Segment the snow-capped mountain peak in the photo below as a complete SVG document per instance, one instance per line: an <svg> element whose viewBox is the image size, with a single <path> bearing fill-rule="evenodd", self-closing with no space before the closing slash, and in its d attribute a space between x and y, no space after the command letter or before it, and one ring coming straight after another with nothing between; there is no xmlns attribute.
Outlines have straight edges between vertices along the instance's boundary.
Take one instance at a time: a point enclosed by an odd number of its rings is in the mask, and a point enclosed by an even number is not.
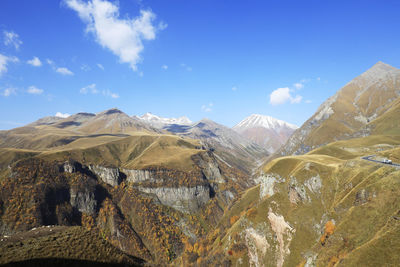
<svg viewBox="0 0 400 267"><path fill-rule="evenodd" d="M256 114L252 114L233 127L235 129L240 129L257 127L261 127L269 129L276 130L280 129L284 127L289 128L294 130L298 128L297 126L275 118L265 115Z"/></svg>
<svg viewBox="0 0 400 267"><path fill-rule="evenodd" d="M166 118L155 115L149 112L148 112L143 115L139 117L139 115L137 118L150 124L154 126L155 127L163 127L163 126L171 124L188 125L192 124L192 122L188 117L184 116L177 118Z"/></svg>
<svg viewBox="0 0 400 267"><path fill-rule="evenodd" d="M298 127L294 125L281 120L279 120L269 116L257 114L253 114L246 118L232 128L237 132L256 143L265 148L271 153L277 150L280 146L284 144L287 140Z"/></svg>

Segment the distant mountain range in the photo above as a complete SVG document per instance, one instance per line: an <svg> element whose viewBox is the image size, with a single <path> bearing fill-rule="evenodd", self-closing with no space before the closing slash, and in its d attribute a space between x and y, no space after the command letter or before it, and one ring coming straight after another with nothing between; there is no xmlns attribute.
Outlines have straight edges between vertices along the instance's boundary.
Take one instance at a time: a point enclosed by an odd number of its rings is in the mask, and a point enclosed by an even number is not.
<svg viewBox="0 0 400 267"><path fill-rule="evenodd" d="M176 118L166 118L155 115L149 112L141 116L129 116L120 110L113 108L96 114L92 113L81 112L70 116L66 118L51 116L42 118L26 126L18 129L24 129L27 131L38 132L35 127L39 126L44 131L50 129L63 129L71 132L83 134L125 134L140 131L158 133L158 134L168 132L179 135L202 140L206 146L226 150L226 153L221 153L222 158L229 157L234 161L240 161L236 165L243 169L244 165L247 172L258 165L259 160L274 152L284 143L297 127L284 121L273 118L269 116L254 114L246 118L232 128L227 127L207 119L194 123L186 116ZM13 143L12 140L15 131L11 130L0 134L8 145ZM23 142L18 142L18 148L30 148ZM24 138L19 135L18 138Z"/></svg>
<svg viewBox="0 0 400 267"><path fill-rule="evenodd" d="M208 119L204 119L195 123L185 116L178 118L164 118L151 113L147 113L139 117L134 115L133 117L143 121L158 129L167 131L179 135L201 140L209 147L217 148L217 153L228 162L243 170L248 172L257 166L263 158L279 149L287 140L298 127L292 124L264 115L254 114L246 118L231 129Z"/></svg>

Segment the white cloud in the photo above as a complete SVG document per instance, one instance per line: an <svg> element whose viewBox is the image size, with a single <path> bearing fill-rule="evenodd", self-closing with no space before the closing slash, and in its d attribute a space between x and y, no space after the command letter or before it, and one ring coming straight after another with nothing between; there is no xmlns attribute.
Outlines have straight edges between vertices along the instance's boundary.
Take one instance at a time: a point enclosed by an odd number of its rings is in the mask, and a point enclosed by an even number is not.
<svg viewBox="0 0 400 267"><path fill-rule="evenodd" d="M302 89L304 86L304 84L299 82L300 83L295 83L293 86L298 90Z"/></svg>
<svg viewBox="0 0 400 267"><path fill-rule="evenodd" d="M102 64L98 63L97 66L102 70L104 70L104 66Z"/></svg>
<svg viewBox="0 0 400 267"><path fill-rule="evenodd" d="M43 93L45 91L42 89L40 89L34 86L30 86L27 91L30 94L34 94L39 95Z"/></svg>
<svg viewBox="0 0 400 267"><path fill-rule="evenodd" d="M57 117L63 118L67 118L68 117L72 115L69 115L71 114L58 112L54 115Z"/></svg>
<svg viewBox="0 0 400 267"><path fill-rule="evenodd" d="M168 66L166 65L162 65L162 67L161 68L165 70L169 69L168 68Z"/></svg>
<svg viewBox="0 0 400 267"><path fill-rule="evenodd" d="M80 89L80 93L83 94L91 93L92 94L97 94L99 92L96 87L96 84L92 83L94 84L91 84L87 86Z"/></svg>
<svg viewBox="0 0 400 267"><path fill-rule="evenodd" d="M14 62L14 63L19 61L18 58L14 57L10 57L0 54L0 77L3 73L7 72L7 64L10 62Z"/></svg>
<svg viewBox="0 0 400 267"><path fill-rule="evenodd" d="M49 64L54 71L63 75L67 75L71 76L75 74L72 71L65 67L58 67L54 61L50 59L46 59L47 64ZM82 71L83 69L84 71L85 65L84 63L81 67ZM87 69L88 68L90 67L86 65Z"/></svg>
<svg viewBox="0 0 400 267"><path fill-rule="evenodd" d="M8 32L9 31L3 31L4 37L4 44L7 46L15 46L13 47L17 50L19 50L20 44L21 46L23 42L19 39L19 35L12 31Z"/></svg>
<svg viewBox="0 0 400 267"><path fill-rule="evenodd" d="M305 103L309 104L313 102L310 100L305 100Z"/></svg>
<svg viewBox="0 0 400 267"><path fill-rule="evenodd" d="M51 65L52 67L54 65L54 61L50 59L46 59L47 64Z"/></svg>
<svg viewBox="0 0 400 267"><path fill-rule="evenodd" d="M94 83L80 89L80 93L83 94L97 94L100 92L97 87ZM109 90L104 90L100 93L102 93L102 95L116 99L117 98L119 98L119 95L116 93L112 92Z"/></svg>
<svg viewBox="0 0 400 267"><path fill-rule="evenodd" d="M56 73L57 72L63 75L74 75L74 73L67 68L63 67L60 67L56 69Z"/></svg>
<svg viewBox="0 0 400 267"><path fill-rule="evenodd" d="M27 63L33 66L38 67L42 66L42 63L39 58L35 56L34 58L33 56L33 59L27 61Z"/></svg>
<svg viewBox="0 0 400 267"><path fill-rule="evenodd" d="M232 86L232 91L237 91L237 87L235 85L233 88Z"/></svg>
<svg viewBox="0 0 400 267"><path fill-rule="evenodd" d="M278 105L283 104L289 101L293 104L296 103L300 103L302 99L302 96L298 95L297 95L294 97L292 96L289 88L287 87L283 88L279 88L273 91L270 95L270 103L273 105Z"/></svg>
<svg viewBox="0 0 400 267"><path fill-rule="evenodd" d="M210 112L212 111L212 107L215 105L211 102L207 105L203 105L201 106L201 110L204 112Z"/></svg>
<svg viewBox="0 0 400 267"><path fill-rule="evenodd" d="M320 81L322 79L319 77L317 77L317 81Z"/></svg>
<svg viewBox="0 0 400 267"><path fill-rule="evenodd" d="M167 28L168 26L169 25L161 21L158 26L159 31L160 30L163 30Z"/></svg>
<svg viewBox="0 0 400 267"><path fill-rule="evenodd" d="M7 88L3 91L2 95L6 97L10 96L12 94L16 94L16 89L14 88Z"/></svg>
<svg viewBox="0 0 400 267"><path fill-rule="evenodd" d="M120 97L119 96L119 95L110 91L111 90L103 90L103 92L102 92L104 96L107 96L115 99Z"/></svg>
<svg viewBox="0 0 400 267"><path fill-rule="evenodd" d="M82 21L86 23L86 31L93 34L97 42L102 46L112 51L119 59L121 63L128 63L133 70L137 70L137 64L142 60L140 55L144 48L143 44L143 40L155 40L157 30L165 29L166 24L160 23L158 27L153 25L156 15L149 10L140 10L140 15L132 19L128 17L120 18L119 9L118 4L103 0L93 0L86 2L79 0L65 0L67 6L77 12Z"/></svg>
<svg viewBox="0 0 400 267"><path fill-rule="evenodd" d="M86 72L91 70L90 66L89 66L86 64L82 64L80 68L81 68L81 70Z"/></svg>
<svg viewBox="0 0 400 267"><path fill-rule="evenodd" d="M296 97L290 99L290 101L292 104L296 103L300 103L302 99L302 96L298 95L294 96Z"/></svg>

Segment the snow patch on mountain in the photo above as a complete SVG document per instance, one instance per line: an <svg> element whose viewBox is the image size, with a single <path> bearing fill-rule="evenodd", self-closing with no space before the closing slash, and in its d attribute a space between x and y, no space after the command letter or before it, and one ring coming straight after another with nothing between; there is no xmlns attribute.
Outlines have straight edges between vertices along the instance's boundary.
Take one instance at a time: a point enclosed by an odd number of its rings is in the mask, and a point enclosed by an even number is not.
<svg viewBox="0 0 400 267"><path fill-rule="evenodd" d="M167 125L175 124L180 125L190 125L193 123L188 117L184 116L177 118L166 118L155 115L149 112L141 116L134 116L134 117L139 119L150 124L154 127L161 128Z"/></svg>
<svg viewBox="0 0 400 267"><path fill-rule="evenodd" d="M284 127L289 128L295 130L298 128L297 126L278 119L265 115L256 114L252 114L252 115L246 118L233 127L233 129L237 131L241 131L241 129L243 129L255 127L261 127L269 129L278 130Z"/></svg>
<svg viewBox="0 0 400 267"><path fill-rule="evenodd" d="M257 114L253 114L243 120L232 128L238 133L254 142L268 150L271 154L274 152L282 146L298 127L297 126L275 118L269 116Z"/></svg>

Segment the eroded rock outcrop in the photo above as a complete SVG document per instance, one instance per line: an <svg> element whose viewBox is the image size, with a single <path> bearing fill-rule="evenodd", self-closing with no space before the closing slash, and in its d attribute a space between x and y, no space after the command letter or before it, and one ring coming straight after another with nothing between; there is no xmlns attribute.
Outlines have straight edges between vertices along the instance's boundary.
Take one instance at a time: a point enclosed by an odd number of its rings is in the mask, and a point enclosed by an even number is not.
<svg viewBox="0 0 400 267"><path fill-rule="evenodd" d="M246 245L248 249L249 262L251 266L261 267L266 265L263 262L263 258L265 255L270 246L265 236L257 232L254 228L250 227L245 230L245 237Z"/></svg>
<svg viewBox="0 0 400 267"><path fill-rule="evenodd" d="M224 183L225 181L222 176L220 170L218 166L218 164L215 159L208 161L204 161L202 160L198 163L200 163L200 168L201 168L204 175L208 180L217 182L218 183Z"/></svg>
<svg viewBox="0 0 400 267"><path fill-rule="evenodd" d="M70 191L70 202L71 206L76 208L77 209L81 212L87 213L90 214L94 214L96 210L97 203L96 201L94 192L90 192L89 190L78 191L75 189L71 188Z"/></svg>
<svg viewBox="0 0 400 267"><path fill-rule="evenodd" d="M192 187L180 187L176 188L160 187L156 188L142 187L138 187L138 190L147 193L155 194L162 204L176 209L182 212L189 213L198 211L204 205L210 200L211 190L210 186L204 185Z"/></svg>
<svg viewBox="0 0 400 267"><path fill-rule="evenodd" d="M70 173L74 173L76 170L74 163L70 161L66 161L63 165L62 167L62 171Z"/></svg>
<svg viewBox="0 0 400 267"><path fill-rule="evenodd" d="M91 171L99 178L104 182L112 186L115 186L119 185L122 179L118 168L105 167L97 165L89 165L88 167L90 171Z"/></svg>
<svg viewBox="0 0 400 267"><path fill-rule="evenodd" d="M155 182L156 180L155 176L154 175L151 171L147 170L141 170L125 169L121 169L121 170L126 176L126 180L131 183L148 182Z"/></svg>
<svg viewBox="0 0 400 267"><path fill-rule="evenodd" d="M282 267L286 256L290 254L289 248L295 229L293 228L287 223L282 215L275 214L271 209L268 213L268 218L270 222L271 227L277 238L277 243L278 241L277 248L277 266Z"/></svg>
<svg viewBox="0 0 400 267"><path fill-rule="evenodd" d="M276 174L264 174L255 179L256 183L260 184L260 200L261 200L265 197L269 197L274 195L275 193L275 184L285 182L285 179Z"/></svg>

